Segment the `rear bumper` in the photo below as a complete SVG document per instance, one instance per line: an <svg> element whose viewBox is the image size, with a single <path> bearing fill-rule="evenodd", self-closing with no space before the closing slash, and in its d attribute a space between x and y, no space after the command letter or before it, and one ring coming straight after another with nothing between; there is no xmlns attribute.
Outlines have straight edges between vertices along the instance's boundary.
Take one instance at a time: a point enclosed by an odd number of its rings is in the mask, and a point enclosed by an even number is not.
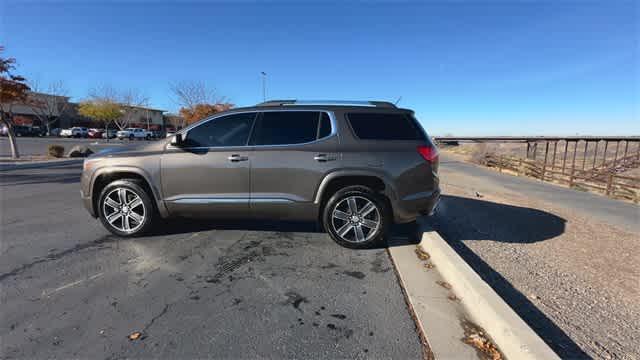
<svg viewBox="0 0 640 360"><path fill-rule="evenodd" d="M409 195L392 203L394 215L394 221L397 223L405 223L413 221L423 215L431 215L438 204L441 192L439 188L435 190L417 193Z"/></svg>

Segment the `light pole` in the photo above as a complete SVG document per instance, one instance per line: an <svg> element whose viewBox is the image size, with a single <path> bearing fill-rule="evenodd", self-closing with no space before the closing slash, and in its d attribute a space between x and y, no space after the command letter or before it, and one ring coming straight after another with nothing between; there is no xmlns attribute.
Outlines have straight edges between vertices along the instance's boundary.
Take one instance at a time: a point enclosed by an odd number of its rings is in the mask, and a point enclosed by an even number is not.
<svg viewBox="0 0 640 360"><path fill-rule="evenodd" d="M261 73L262 77L262 84L263 102L267 101L266 100L266 72L262 71Z"/></svg>

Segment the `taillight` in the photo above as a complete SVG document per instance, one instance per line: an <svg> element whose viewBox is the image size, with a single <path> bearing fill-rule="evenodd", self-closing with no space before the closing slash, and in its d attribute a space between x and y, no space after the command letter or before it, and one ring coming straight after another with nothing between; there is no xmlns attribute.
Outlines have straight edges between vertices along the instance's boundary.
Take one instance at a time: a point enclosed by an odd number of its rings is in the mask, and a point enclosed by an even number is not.
<svg viewBox="0 0 640 360"><path fill-rule="evenodd" d="M436 148L432 146L419 146L418 145L417 150L419 153L426 161L431 162L437 161L438 157L438 152Z"/></svg>

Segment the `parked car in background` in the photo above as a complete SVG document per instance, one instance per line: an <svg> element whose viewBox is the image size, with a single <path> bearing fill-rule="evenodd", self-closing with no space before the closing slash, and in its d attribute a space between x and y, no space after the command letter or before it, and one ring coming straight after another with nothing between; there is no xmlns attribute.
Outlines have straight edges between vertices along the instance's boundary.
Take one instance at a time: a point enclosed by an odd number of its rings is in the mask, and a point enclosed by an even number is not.
<svg viewBox="0 0 640 360"><path fill-rule="evenodd" d="M26 126L18 125L14 125L13 127L13 131L16 137L30 136L31 133L28 127Z"/></svg>
<svg viewBox="0 0 640 360"><path fill-rule="evenodd" d="M46 135L46 127L36 126L31 126L29 130L30 131L30 135L28 136L36 136L41 137Z"/></svg>
<svg viewBox="0 0 640 360"><path fill-rule="evenodd" d="M126 128L126 129L118 131L116 135L118 139L126 139L128 138L129 140L138 139L138 140L149 139L151 138L151 133L144 129L138 128Z"/></svg>
<svg viewBox="0 0 640 360"><path fill-rule="evenodd" d="M72 137L79 138L84 137L85 139L88 135L88 129L85 127L73 127L69 129L64 129L60 132L60 136L65 137Z"/></svg>
<svg viewBox="0 0 640 360"><path fill-rule="evenodd" d="M18 137L31 137L42 136L46 135L46 129L38 126L13 125L14 134ZM7 126L3 124L0 128L0 136L8 136L8 130Z"/></svg>
<svg viewBox="0 0 640 360"><path fill-rule="evenodd" d="M103 134L104 130L100 129L92 128L88 130L88 137L90 138L94 138L101 139Z"/></svg>
<svg viewBox="0 0 640 360"><path fill-rule="evenodd" d="M432 213L440 197L438 170L438 150L409 109L402 109L389 102L365 102L361 105L312 102L311 106L291 100L266 102L250 108L239 108L216 114L182 130L170 138L137 147L124 147L104 151L85 160L81 180L81 192L84 205L91 215L98 218L109 231L120 236L135 236L152 229L156 220L173 216L208 216L214 218L258 218L307 221L321 221L324 228L335 241L347 247L366 248L383 242L391 224L411 222L421 215Z"/></svg>
<svg viewBox="0 0 640 360"><path fill-rule="evenodd" d="M55 129L51 129L49 133L50 136L60 136L61 129L59 128L53 128Z"/></svg>
<svg viewBox="0 0 640 360"><path fill-rule="evenodd" d="M168 138L174 135L175 135L176 132L174 131L167 131L166 134L166 136L164 137Z"/></svg>
<svg viewBox="0 0 640 360"><path fill-rule="evenodd" d="M43 136L43 134L41 128L37 126L36 127L19 125L14 125L13 128L14 134L18 137L28 137Z"/></svg>
<svg viewBox="0 0 640 360"><path fill-rule="evenodd" d="M102 135L101 135L103 139L111 139L116 138L117 131L114 129L108 129L107 131L102 133Z"/></svg>

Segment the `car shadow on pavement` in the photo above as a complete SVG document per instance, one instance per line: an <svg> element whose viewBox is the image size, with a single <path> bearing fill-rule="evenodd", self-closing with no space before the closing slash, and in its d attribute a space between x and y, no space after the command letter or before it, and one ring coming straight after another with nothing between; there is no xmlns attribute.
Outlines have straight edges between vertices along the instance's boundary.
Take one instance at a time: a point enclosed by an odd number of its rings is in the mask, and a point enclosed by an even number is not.
<svg viewBox="0 0 640 360"><path fill-rule="evenodd" d="M248 220L244 219L232 220L200 219L196 218L177 218L165 220L145 236L161 236L190 233L215 230L236 230L259 231L269 231L281 233L295 232L312 233L326 233L320 224L313 222L269 220L264 219L258 220ZM405 224L396 224L391 227L389 236L391 240L386 244L377 244L367 249L383 249L389 246L397 246L409 244L416 244L419 242L418 229L416 222L412 222ZM327 240L331 241L327 236Z"/></svg>
<svg viewBox="0 0 640 360"><path fill-rule="evenodd" d="M503 204L477 199L444 195L435 215L427 221L447 242L499 296L503 298L518 315L562 358L590 358L569 336L530 301L528 297L515 288L510 282L466 245L463 241L489 240L523 244L543 241L562 234L565 228L565 220L555 215L540 210Z"/></svg>
<svg viewBox="0 0 640 360"><path fill-rule="evenodd" d="M215 230L237 230L260 231L289 232L304 232L311 233L323 232L318 225L312 222L279 221L269 220L230 220L208 219L186 218L177 218L173 219L167 219L158 226L156 226L148 236L161 236Z"/></svg>
<svg viewBox="0 0 640 360"><path fill-rule="evenodd" d="M443 195L433 219L447 225L447 231L460 240L489 240L501 242L520 243L533 243L553 238L564 233L566 220L553 214L541 210L530 208L497 203L485 200L447 195Z"/></svg>

